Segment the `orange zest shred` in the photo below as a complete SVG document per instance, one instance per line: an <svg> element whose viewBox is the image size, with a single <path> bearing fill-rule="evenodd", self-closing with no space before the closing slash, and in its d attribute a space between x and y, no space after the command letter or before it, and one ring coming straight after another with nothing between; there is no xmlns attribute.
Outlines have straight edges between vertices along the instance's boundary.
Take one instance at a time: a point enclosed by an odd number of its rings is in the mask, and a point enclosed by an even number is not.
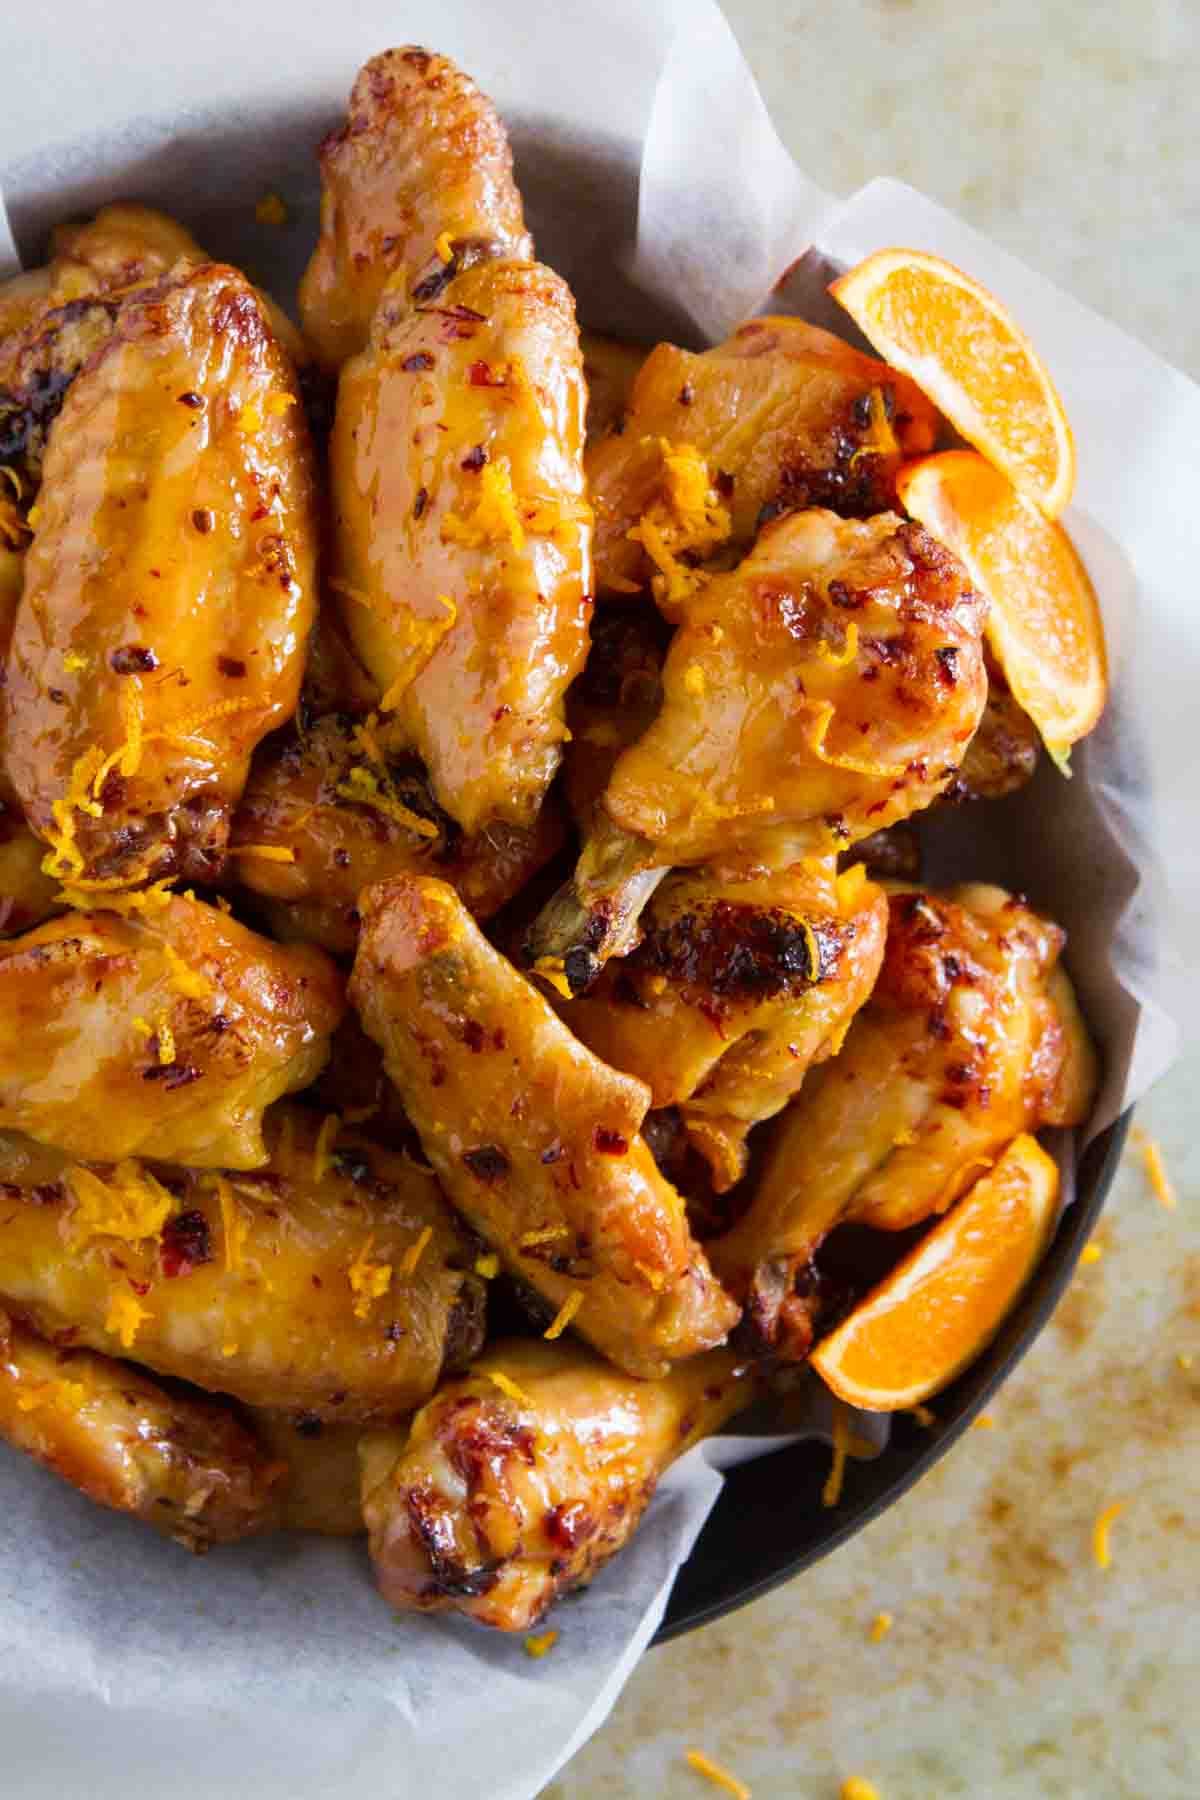
<svg viewBox="0 0 1200 1800"><path fill-rule="evenodd" d="M125 779L131 779L139 770L145 740L143 710L140 681L135 677L127 677L121 688L119 698L119 709L124 738L118 747L103 758L92 780L91 792L94 800L100 803L105 783L115 767Z"/></svg>
<svg viewBox="0 0 1200 1800"><path fill-rule="evenodd" d="M324 1119L318 1133L313 1155L313 1181L318 1184L323 1180L331 1165L333 1148L341 1123L340 1116L336 1113L329 1113Z"/></svg>
<svg viewBox="0 0 1200 1800"><path fill-rule="evenodd" d="M533 971L544 979L566 1000L573 997L570 985L565 974L564 958L555 956L545 955L537 959L533 966Z"/></svg>
<svg viewBox="0 0 1200 1800"><path fill-rule="evenodd" d="M283 864L294 864L296 860L295 851L289 846L262 844L229 845L230 854Z"/></svg>
<svg viewBox="0 0 1200 1800"><path fill-rule="evenodd" d="M453 259L454 254L449 232L443 230L435 241L435 251L442 263L447 266Z"/></svg>
<svg viewBox="0 0 1200 1800"><path fill-rule="evenodd" d="M403 1276L411 1276L416 1270L433 1236L433 1227L427 1223L423 1228L415 1241L405 1252L401 1260L400 1269Z"/></svg>
<svg viewBox="0 0 1200 1800"><path fill-rule="evenodd" d="M177 1054L175 1039L167 1010L161 1009L155 1020L155 1037L157 1045L157 1059L160 1066L169 1066L175 1063Z"/></svg>
<svg viewBox="0 0 1200 1800"><path fill-rule="evenodd" d="M687 1750L685 1759L691 1768L710 1782L733 1796L735 1800L751 1800L751 1789L728 1769L701 1751L695 1748Z"/></svg>
<svg viewBox="0 0 1200 1800"><path fill-rule="evenodd" d="M884 397L879 387L872 387L868 398L869 426L870 434L850 458L849 467L853 468L860 458L867 456L893 456L898 454L900 448L888 416Z"/></svg>
<svg viewBox="0 0 1200 1800"><path fill-rule="evenodd" d="M1103 1247L1092 1242L1084 1246L1079 1259L1081 1264L1088 1265L1098 1262L1103 1257Z"/></svg>
<svg viewBox="0 0 1200 1800"><path fill-rule="evenodd" d="M937 1415L929 1408L921 1403L910 1408L903 1409L913 1418L917 1425L924 1429L930 1429L937 1424Z"/></svg>
<svg viewBox="0 0 1200 1800"><path fill-rule="evenodd" d="M526 1249L557 1240L569 1235L569 1229L564 1224L530 1231L522 1234L518 1240L518 1248Z"/></svg>
<svg viewBox="0 0 1200 1800"><path fill-rule="evenodd" d="M871 1643L879 1643L890 1631L894 1623L894 1616L890 1611L882 1610L875 1617L868 1633Z"/></svg>
<svg viewBox="0 0 1200 1800"><path fill-rule="evenodd" d="M732 530L732 520L712 479L707 461L696 446L662 439L644 439L645 447L656 448L661 461L661 474L655 498L626 536L643 547L656 571L650 579L655 600L667 610L679 606L703 586L709 577L683 557L696 558L726 542Z"/></svg>
<svg viewBox="0 0 1200 1800"><path fill-rule="evenodd" d="M64 1174L75 1203L68 1224L72 1244L77 1247L94 1237L107 1236L134 1242L157 1238L176 1205L170 1192L135 1159L124 1159L103 1178L80 1164L69 1167Z"/></svg>
<svg viewBox="0 0 1200 1800"><path fill-rule="evenodd" d="M823 637L817 640L817 655L832 667L842 667L854 662L858 654L859 642L858 628L856 622L850 621L845 628L842 650L834 651Z"/></svg>
<svg viewBox="0 0 1200 1800"><path fill-rule="evenodd" d="M144 888L127 889L124 882L128 879L134 878L110 878L106 880L81 879L63 884L57 898L66 905L76 910L88 911L98 906L125 916L157 912L169 905L173 896L170 887L171 877L165 877Z"/></svg>
<svg viewBox="0 0 1200 1800"><path fill-rule="evenodd" d="M1092 1534L1092 1546L1095 1563L1102 1570L1109 1569L1111 1562L1109 1538L1110 1529L1115 1520L1125 1509L1125 1502L1118 1501L1111 1504L1100 1513L1094 1522Z"/></svg>
<svg viewBox="0 0 1200 1800"><path fill-rule="evenodd" d="M524 1641L524 1648L527 1655L535 1659L539 1659L548 1653L559 1640L560 1632L552 1629L540 1634L527 1636Z"/></svg>
<svg viewBox="0 0 1200 1800"><path fill-rule="evenodd" d="M272 395L267 402L267 413L274 417L284 417L292 407L298 404L298 396L289 392L281 392Z"/></svg>
<svg viewBox="0 0 1200 1800"><path fill-rule="evenodd" d="M992 1415L985 1413L981 1413L972 1421L972 1429L981 1430L995 1430L996 1422Z"/></svg>
<svg viewBox="0 0 1200 1800"><path fill-rule="evenodd" d="M511 465L507 457L501 456L483 466L478 475L478 494L475 506L468 518L453 511L446 512L441 524L442 542L458 544L468 548L480 548L508 541L514 551L521 551L525 544L525 533L512 481Z"/></svg>
<svg viewBox="0 0 1200 1800"><path fill-rule="evenodd" d="M211 981L199 971L193 968L169 944L164 944L163 949L170 973L172 987L184 997L199 1000L211 996L214 990Z"/></svg>
<svg viewBox="0 0 1200 1800"><path fill-rule="evenodd" d="M533 1402L528 1394L513 1380L501 1371L486 1370L481 1371L482 1375L508 1397L522 1405L532 1405Z"/></svg>
<svg viewBox="0 0 1200 1800"><path fill-rule="evenodd" d="M64 670L68 673L81 673L90 666L90 658L85 654L75 651L69 651L64 654L63 661Z"/></svg>
<svg viewBox="0 0 1200 1800"><path fill-rule="evenodd" d="M226 1270L231 1272L241 1267L243 1245L246 1229L246 1222L231 1184L225 1176L217 1176L216 1185L222 1219Z"/></svg>
<svg viewBox="0 0 1200 1800"><path fill-rule="evenodd" d="M105 1330L116 1335L122 1347L127 1351L132 1348L143 1321L151 1316L149 1310L142 1307L132 1295L118 1292L111 1301L105 1321Z"/></svg>
<svg viewBox="0 0 1200 1800"><path fill-rule="evenodd" d="M99 746L92 746L78 757L72 767L65 794L50 805L54 826L45 833L50 849L42 864L43 872L56 879L79 876L85 868L85 860L76 841L76 823L73 815L78 811L96 819L102 815L102 807L90 796L91 783L104 758Z"/></svg>
<svg viewBox="0 0 1200 1800"><path fill-rule="evenodd" d="M826 1508L835 1508L841 1500L850 1434L848 1413L843 1403L834 1398L833 1403L832 1438L832 1462L829 1474L822 1490L822 1505Z"/></svg>
<svg viewBox="0 0 1200 1800"><path fill-rule="evenodd" d="M854 1776L846 1779L842 1784L840 1792L840 1800L882 1800L878 1790L871 1782L862 1777Z"/></svg>
<svg viewBox="0 0 1200 1800"><path fill-rule="evenodd" d="M422 838L432 840L440 836L436 822L420 816L398 799L391 791L386 776L382 779L371 770L361 765L355 765L349 770L346 779L337 784L335 791L338 797L371 808Z"/></svg>
<svg viewBox="0 0 1200 1800"><path fill-rule="evenodd" d="M349 1285L355 1296L353 1311L358 1320L366 1320L374 1301L382 1297L391 1286L393 1272L391 1264L372 1260L370 1255L374 1242L374 1234L370 1234L347 1270Z"/></svg>
<svg viewBox="0 0 1200 1800"><path fill-rule="evenodd" d="M1140 1127L1134 1126L1132 1133L1141 1150L1148 1180L1157 1199L1167 1210L1174 1210L1177 1205L1177 1198L1172 1184L1167 1174L1165 1164L1159 1144Z"/></svg>
<svg viewBox="0 0 1200 1800"><path fill-rule="evenodd" d="M476 1258L473 1266L476 1273L486 1280L494 1279L498 1275L500 1267L500 1260L497 1254L492 1251Z"/></svg>
<svg viewBox="0 0 1200 1800"><path fill-rule="evenodd" d="M546 1340L553 1341L562 1335L583 1305L584 1296L581 1290L575 1288L564 1302L552 1323L543 1334Z"/></svg>
<svg viewBox="0 0 1200 1800"><path fill-rule="evenodd" d="M264 421L262 409L257 402L250 401L243 404L238 408L234 421L236 429L245 435L255 435L262 430Z"/></svg>

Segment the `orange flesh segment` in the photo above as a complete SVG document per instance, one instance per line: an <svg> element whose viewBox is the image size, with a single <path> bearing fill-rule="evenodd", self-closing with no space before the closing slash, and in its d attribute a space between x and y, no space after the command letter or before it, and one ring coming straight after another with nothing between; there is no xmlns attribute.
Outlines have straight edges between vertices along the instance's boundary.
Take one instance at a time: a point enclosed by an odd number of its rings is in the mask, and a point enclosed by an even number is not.
<svg viewBox="0 0 1200 1800"><path fill-rule="evenodd" d="M887 363L909 375L970 443L976 446L1050 517L1056 517L1071 499L1075 476L1075 452L1069 424L1047 368L1002 304L977 282L941 259L921 252L897 249L877 252L833 284L830 290Z"/></svg>
<svg viewBox="0 0 1200 1800"><path fill-rule="evenodd" d="M990 602L986 636L1018 703L1034 721L1052 753L1061 754L1093 728L1108 696L1104 630L1094 589L1066 530L1048 520L979 454L951 450L907 465L897 475L897 491L905 510L961 559L975 584Z"/></svg>
<svg viewBox="0 0 1200 1800"><path fill-rule="evenodd" d="M1016 1138L993 1167L820 1345L811 1357L812 1365L837 1397L862 1409L884 1411L914 1406L946 1386L990 1340L1017 1299L1051 1235L1055 1221L1058 1180L1055 1164L1030 1135Z"/></svg>

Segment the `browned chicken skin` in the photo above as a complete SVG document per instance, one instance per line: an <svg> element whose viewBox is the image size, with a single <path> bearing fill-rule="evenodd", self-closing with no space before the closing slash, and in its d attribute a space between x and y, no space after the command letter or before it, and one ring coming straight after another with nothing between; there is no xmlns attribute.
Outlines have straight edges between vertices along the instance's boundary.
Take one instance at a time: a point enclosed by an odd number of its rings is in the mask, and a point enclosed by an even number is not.
<svg viewBox="0 0 1200 1800"><path fill-rule="evenodd" d="M63 909L59 882L45 874L41 865L47 854L45 844L25 824L14 807L0 800L0 938L29 930Z"/></svg>
<svg viewBox="0 0 1200 1800"><path fill-rule="evenodd" d="M0 1296L47 1337L117 1355L130 1353L159 1373L225 1392L253 1406L270 1406L333 1420L395 1420L428 1398L443 1370L461 1367L481 1347L485 1285L471 1270L473 1251L430 1174L349 1129L322 1141L320 1116L302 1107L275 1108L268 1120L268 1163L254 1174L197 1171L129 1160L115 1167L78 1163L20 1137L0 1135Z"/></svg>
<svg viewBox="0 0 1200 1800"><path fill-rule="evenodd" d="M0 946L0 1129L24 1132L75 1156L111 1161L143 1154L205 1167L253 1168L265 1159L262 1131L263 1110L281 1095L308 1085L326 1059L330 1037L344 1009L341 976L324 955L308 946L282 947L250 931L213 906L175 895L158 908L127 919L110 912L70 913Z"/></svg>
<svg viewBox="0 0 1200 1800"><path fill-rule="evenodd" d="M989 657L987 701L976 732L969 745L948 797L963 800L1001 797L1023 787L1035 774L1042 746L1036 726L1015 700L1004 679Z"/></svg>
<svg viewBox="0 0 1200 1800"><path fill-rule="evenodd" d="M764 1347L788 1357L806 1354L809 1338L808 1303L794 1292L825 1235L844 1219L886 1230L903 1230L949 1207L1019 1132L1083 1121L1097 1085L1095 1058L1059 961L1064 932L998 888L974 883L938 894L906 889L893 894L884 964L871 999L855 1021L839 1055L814 1073L779 1125L750 1208L733 1231L707 1245L714 1263L733 1292L748 1301L747 1319Z"/></svg>
<svg viewBox="0 0 1200 1800"><path fill-rule="evenodd" d="M385 285L418 303L439 296L450 274L482 256L527 258L531 253L505 129L489 99L448 59L411 45L374 56L359 72L350 96L347 121L321 144L322 203L321 236L299 291L303 330L328 368L336 368L365 346L370 326Z"/></svg>
<svg viewBox="0 0 1200 1800"><path fill-rule="evenodd" d="M586 657L591 582L591 519L581 471L584 393L573 304L565 284L549 270L530 262L488 261L457 276L436 301L417 307L384 301L368 348L342 372L331 456L337 566L335 580L351 641L379 687L390 739L422 756L444 809L471 833L495 817L528 826L558 765L564 733L562 697Z"/></svg>
<svg viewBox="0 0 1200 1800"><path fill-rule="evenodd" d="M492 1345L466 1375L444 1387L417 1416L407 1434L370 1434L362 1441L363 1497L373 1563L382 1593L392 1607L428 1612L455 1611L502 1631L528 1631L560 1595L587 1584L634 1533L662 1472L693 1444L714 1432L753 1397L753 1386L730 1353L717 1351L679 1365L660 1381L638 1381L621 1374L580 1347L513 1340Z"/></svg>
<svg viewBox="0 0 1200 1800"><path fill-rule="evenodd" d="M333 953L352 953L357 939L359 893L364 887L399 873L429 871L452 883L476 917L486 918L511 899L563 844L563 827L557 807L545 805L530 830L495 822L470 839L436 805L420 766L411 758L387 758L380 744L377 719L356 727L344 716L327 716L306 731L278 734L259 749L231 833L232 848L266 846L291 860L274 860L248 853L236 859L242 886L277 903L269 915L279 937L315 941Z"/></svg>
<svg viewBox="0 0 1200 1800"><path fill-rule="evenodd" d="M661 343L642 363L618 426L588 450L587 471L596 513L596 576L598 593L624 593L648 586L657 570L662 597L669 597L671 558L703 559L730 544L747 546L767 515L820 506L851 517L876 514L895 504L894 476L902 459L931 450L936 438L936 411L908 378L795 317L764 317L746 322L723 344L698 354ZM682 446L693 451L707 469L712 496L700 505L686 467L669 460Z"/></svg>
<svg viewBox="0 0 1200 1800"><path fill-rule="evenodd" d="M73 882L127 885L167 875L210 880L222 864L230 814L256 743L295 709L313 606L316 520L311 456L293 369L280 349L252 287L233 269L204 264L167 279L124 303L114 330L71 384L50 433L36 533L29 549L3 693L4 758L29 822L57 850L56 873Z"/></svg>
<svg viewBox="0 0 1200 1800"><path fill-rule="evenodd" d="M448 1196L514 1272L555 1308L566 1308L573 1327L623 1369L645 1376L663 1374L671 1362L721 1342L736 1320L736 1309L713 1280L702 1252L691 1237L681 1197L660 1175L639 1132L651 1098L645 1085L606 1067L572 1036L538 992L486 942L451 887L430 879L402 876L364 893L363 924L350 990L366 1030L382 1047L386 1066Z"/></svg>
<svg viewBox="0 0 1200 1800"><path fill-rule="evenodd" d="M724 1192L740 1179L746 1167L746 1138L752 1126L780 1112L800 1087L809 1068L834 1053L875 982L883 953L888 908L882 892L858 873L835 882L832 857L822 865L740 883L690 871L667 878L642 914L643 940L632 954L609 962L591 992L559 1008L574 1033L605 1061L647 1082L655 1109L677 1105L693 1145L710 1163L715 1191Z"/></svg>
<svg viewBox="0 0 1200 1800"><path fill-rule="evenodd" d="M587 393L586 430L589 447L621 424L628 406L635 379L648 354L646 346L633 344L585 330L580 337Z"/></svg>
<svg viewBox="0 0 1200 1800"><path fill-rule="evenodd" d="M654 722L615 764L571 884L547 906L530 937L534 961L560 959L572 989L585 987L607 957L633 944L639 909L669 865L782 865L852 843L930 804L950 783L979 721L986 695L981 639L984 609L957 560L919 527L888 514L866 521L843 521L825 510L790 515L767 527L737 571L712 579L689 598L662 670L663 702Z"/></svg>
<svg viewBox="0 0 1200 1800"><path fill-rule="evenodd" d="M254 1432L279 1472L275 1487L275 1520L281 1529L338 1537L356 1536L366 1531L362 1506L359 1448L363 1432L362 1425L331 1422L306 1413L292 1414L257 1408L249 1409Z"/></svg>
<svg viewBox="0 0 1200 1800"><path fill-rule="evenodd" d="M100 1505L136 1517L196 1552L272 1528L276 1515L276 1488L284 1471L225 1406L199 1396L170 1394L129 1364L84 1350L57 1349L0 1310L0 1438L34 1458Z"/></svg>

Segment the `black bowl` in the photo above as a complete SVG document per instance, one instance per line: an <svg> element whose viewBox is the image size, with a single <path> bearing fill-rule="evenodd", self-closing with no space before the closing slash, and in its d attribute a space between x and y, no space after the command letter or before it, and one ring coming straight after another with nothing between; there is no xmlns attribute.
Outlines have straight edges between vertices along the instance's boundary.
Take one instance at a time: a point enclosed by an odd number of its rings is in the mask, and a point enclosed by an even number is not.
<svg viewBox="0 0 1200 1800"><path fill-rule="evenodd" d="M740 1466L726 1474L724 1488L673 1588L664 1618L653 1643L665 1642L736 1609L778 1587L850 1539L919 1480L944 1455L1006 1379L1048 1321L1071 1278L1080 1253L1092 1233L1112 1183L1132 1117L1128 1111L1091 1143L1078 1168L1077 1199L1064 1215L1056 1235L1024 1295L989 1348L937 1399L937 1425L924 1429L906 1414L894 1416L888 1449L872 1462L847 1462L841 1500L835 1510L823 1507L820 1495L831 1465L828 1447L810 1440Z"/></svg>

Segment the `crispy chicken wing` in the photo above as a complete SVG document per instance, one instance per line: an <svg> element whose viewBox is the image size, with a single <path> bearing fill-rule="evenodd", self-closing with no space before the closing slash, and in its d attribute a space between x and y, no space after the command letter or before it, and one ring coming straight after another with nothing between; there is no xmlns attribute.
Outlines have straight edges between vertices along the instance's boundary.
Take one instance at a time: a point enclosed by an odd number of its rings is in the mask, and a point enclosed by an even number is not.
<svg viewBox="0 0 1200 1800"><path fill-rule="evenodd" d="M571 987L585 987L607 957L632 945L639 909L668 866L745 861L781 865L854 842L928 805L950 783L979 721L987 692L980 637L985 609L956 559L919 527L886 514L868 521L844 521L823 510L789 515L768 526L738 570L705 583L689 600L663 667L663 702L654 723L617 760L573 879L542 913L529 942L534 960L561 958Z"/></svg>
<svg viewBox="0 0 1200 1800"><path fill-rule="evenodd" d="M1059 961L1064 932L998 888L975 884L933 894L910 890L893 894L883 968L871 999L853 1024L841 1053L813 1075L782 1120L749 1211L729 1234L709 1243L710 1254L732 1291L748 1301L747 1317L764 1346L789 1357L806 1354L809 1338L808 1302L794 1290L807 1282L811 1258L833 1226L847 1219L886 1230L902 1230L949 1206L1017 1134L1050 1125L1077 1125L1087 1116L1096 1086L1096 1060Z"/></svg>
<svg viewBox="0 0 1200 1800"><path fill-rule="evenodd" d="M968 747L948 797L959 799L998 798L1021 788L1034 777L1042 745L1036 726L1014 699L1002 674L988 656L988 698L975 734Z"/></svg>
<svg viewBox="0 0 1200 1800"><path fill-rule="evenodd" d="M933 448L937 413L911 380L798 318L765 316L745 323L724 343L697 355L662 343L644 359L619 426L588 451L587 470L596 513L596 581L600 593L627 593L655 582L656 596L672 607L689 585L688 567L729 545L748 546L766 516L820 506L851 517L876 514L895 504L894 476L901 460Z"/></svg>
<svg viewBox="0 0 1200 1800"><path fill-rule="evenodd" d="M633 1534L663 1472L673 1461L750 1401L755 1386L729 1352L717 1351L682 1364L658 1381L637 1381L619 1373L580 1347L519 1341L493 1344L467 1375L446 1385L417 1416L407 1434L372 1433L362 1440L363 1500L376 1576L386 1601L400 1610L455 1611L503 1631L528 1631L560 1595L587 1584Z"/></svg>
<svg viewBox="0 0 1200 1800"><path fill-rule="evenodd" d="M275 1487L284 1472L226 1407L202 1397L169 1393L132 1366L86 1350L58 1349L0 1311L0 1438L33 1457L98 1504L137 1517L196 1552L270 1528L275 1516Z"/></svg>
<svg viewBox="0 0 1200 1800"><path fill-rule="evenodd" d="M38 513L13 634L3 706L4 756L30 824L55 847L60 876L127 885L163 875L210 880L221 866L232 805L240 794L252 749L296 704L313 607L315 504L310 448L292 368L271 332L254 289L233 269L204 264L167 278L124 303L110 333L71 383L50 432Z"/></svg>
<svg viewBox="0 0 1200 1800"><path fill-rule="evenodd" d="M127 1160L114 1167L76 1162L22 1138L0 1136L0 1295L47 1337L117 1355L133 1352L148 1368L246 1401L336 1420L394 1420L429 1397L443 1368L461 1367L479 1348L483 1338L484 1284L471 1270L472 1250L429 1173L347 1129L331 1144L318 1115L300 1106L275 1109L268 1119L269 1163L255 1174L218 1174Z"/></svg>
<svg viewBox="0 0 1200 1800"><path fill-rule="evenodd" d="M693 1145L710 1162L715 1190L723 1193L742 1177L746 1164L745 1140L753 1125L778 1113L798 1091L809 1068L833 1054L874 984L883 954L888 907L882 891L857 873L834 879L832 857L822 866L740 883L690 871L671 876L659 887L643 915L643 939L634 953L608 964L591 992L559 1008L575 1035L602 1059L648 1083L654 1108L677 1106Z"/></svg>
<svg viewBox="0 0 1200 1800"><path fill-rule="evenodd" d="M338 590L354 648L380 686L391 739L421 755L443 808L469 833L495 818L528 826L558 765L564 733L562 697L586 657L591 583L591 521L582 471L584 388L572 298L561 278L531 262L485 261L456 276L439 298L421 306L386 302L376 318L369 347L342 371L331 452Z"/></svg>
<svg viewBox="0 0 1200 1800"><path fill-rule="evenodd" d="M266 846L288 861L247 854L237 858L242 885L278 903L270 912L278 936L316 941L334 953L352 953L357 939L359 893L366 886L400 873L432 871L455 886L474 915L484 919L512 898L562 845L564 834L558 808L547 804L529 829L495 822L470 839L436 806L421 768L412 758L386 758L372 720L356 727L346 716L328 716L306 731L277 734L258 751L231 833L232 848Z"/></svg>
<svg viewBox="0 0 1200 1800"><path fill-rule="evenodd" d="M651 1098L644 1084L607 1067L572 1037L538 992L487 943L452 888L431 879L409 876L369 889L362 898L363 927L351 982L351 994L368 1033L382 1046L386 1066L446 1191L464 1216L502 1255L507 1265L618 1365L639 1376L662 1374L671 1362L721 1342L736 1320L736 1309L713 1280L702 1252L691 1237L681 1196L661 1177L639 1132Z"/></svg>
<svg viewBox="0 0 1200 1800"><path fill-rule="evenodd" d="M299 290L304 331L327 367L335 368L364 347L379 299L386 285L418 302L438 297L450 272L482 257L531 255L506 132L490 100L448 59L410 45L381 53L363 66L351 91L347 122L327 136L320 148L322 183L321 236Z"/></svg>
<svg viewBox="0 0 1200 1800"><path fill-rule="evenodd" d="M253 1168L263 1161L262 1114L271 1101L312 1081L328 1054L329 1038L344 1009L341 975L325 956L308 946L280 947L203 902L156 894L162 905L127 919L111 912L70 913L0 946L0 1129L25 1132L70 1154L110 1161L143 1154L204 1167Z"/></svg>

